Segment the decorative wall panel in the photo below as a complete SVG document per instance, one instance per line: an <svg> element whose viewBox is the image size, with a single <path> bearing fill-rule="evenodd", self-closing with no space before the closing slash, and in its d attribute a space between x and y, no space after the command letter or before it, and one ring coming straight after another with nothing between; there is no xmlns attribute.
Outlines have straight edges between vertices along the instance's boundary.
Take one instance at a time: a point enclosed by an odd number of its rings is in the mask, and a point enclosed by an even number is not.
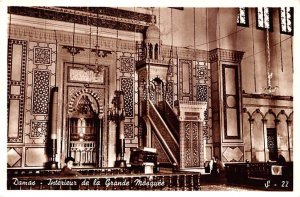
<svg viewBox="0 0 300 197"><path fill-rule="evenodd" d="M199 127L199 123L197 122L184 122L184 141L185 163L185 167L199 167L200 165L200 144Z"/></svg>
<svg viewBox="0 0 300 197"><path fill-rule="evenodd" d="M195 98L198 102L199 101L207 102L207 108L204 113L204 117L205 117L202 127L203 131L203 137L207 139L211 139L212 131L211 118L212 120L212 114L210 113L211 109L211 95L210 97L211 91L211 77L209 64L205 62L201 61L196 61L195 64L195 83L196 81L195 88Z"/></svg>
<svg viewBox="0 0 300 197"><path fill-rule="evenodd" d="M192 165L195 166L199 166L200 164L199 155L200 157L199 149L200 151L199 144L200 144L199 135L198 123L193 123L195 122L191 123L192 125L192 145L191 143L192 149L192 156L193 154L192 159L193 157Z"/></svg>
<svg viewBox="0 0 300 197"><path fill-rule="evenodd" d="M173 84L175 84L171 81L169 81L168 83L167 81L166 90L166 101L170 104L168 105L173 106Z"/></svg>
<svg viewBox="0 0 300 197"><path fill-rule="evenodd" d="M180 60L179 63L179 88L181 97L180 99L184 100L189 99L187 100L192 100L193 90L193 86L192 82L193 78L192 71L192 61L190 60Z"/></svg>
<svg viewBox="0 0 300 197"><path fill-rule="evenodd" d="M156 137L155 132L152 132L153 136L152 134L152 143L153 147L157 149L157 153L159 153L157 158L158 162L163 163L171 163L171 162L168 157L165 151L164 150L164 149L157 138L157 135Z"/></svg>
<svg viewBox="0 0 300 197"><path fill-rule="evenodd" d="M8 167L21 167L22 161L22 152L23 148L15 147L13 148L8 148L7 155L7 161Z"/></svg>
<svg viewBox="0 0 300 197"><path fill-rule="evenodd" d="M49 70L34 70L33 73L33 86L32 105L32 113L35 114L48 114L49 109L50 91L50 74Z"/></svg>
<svg viewBox="0 0 300 197"><path fill-rule="evenodd" d="M240 139L241 135L240 134L240 120L239 113L240 109L239 100L239 93L238 89L239 85L238 78L238 70L237 66L233 65L222 65L222 73L224 88L223 86L223 91L224 113L224 129L225 139Z"/></svg>
<svg viewBox="0 0 300 197"><path fill-rule="evenodd" d="M186 122L184 126L185 132L185 140L184 138L185 142L184 144L185 152L184 150L185 154L185 166L190 167L188 166L192 166L191 155L191 126L190 122Z"/></svg>
<svg viewBox="0 0 300 197"><path fill-rule="evenodd" d="M138 111L138 90L143 91L138 84L138 76L136 72L135 73L136 68L135 61L136 55L130 52L126 52L122 51L117 52L117 68L116 79L117 85L124 93L124 100L125 120L125 124L132 125L132 128L123 128L128 130L128 135L125 136L126 141L125 147L138 147L138 120L139 116ZM124 45L121 42L120 45ZM137 46L134 46L134 50L135 48Z"/></svg>
<svg viewBox="0 0 300 197"><path fill-rule="evenodd" d="M7 67L8 83L7 91L8 100L7 98L8 106L9 115L8 120L8 143L18 143L23 142L23 135L25 99L25 86L26 74L27 52L27 41L10 39L8 41L8 56L7 63L8 63ZM13 91L14 87L18 89L18 91ZM19 63L14 62L17 58ZM17 74L19 77L15 78Z"/></svg>
<svg viewBox="0 0 300 197"><path fill-rule="evenodd" d="M121 62L121 72L125 72L132 73L134 72L134 58L128 57L122 57L120 58Z"/></svg>
<svg viewBox="0 0 300 197"><path fill-rule="evenodd" d="M199 101L207 102L208 95L206 94L208 94L207 85L197 85L196 88L196 100Z"/></svg>
<svg viewBox="0 0 300 197"><path fill-rule="evenodd" d="M243 147L224 147L223 157L223 161L226 162L239 162L243 161L243 151L244 153Z"/></svg>
<svg viewBox="0 0 300 197"><path fill-rule="evenodd" d="M204 66L197 65L196 68L196 77L200 80L207 80L208 78L208 73L207 68L208 67Z"/></svg>
<svg viewBox="0 0 300 197"><path fill-rule="evenodd" d="M125 123L124 126L124 135L126 139L130 139L134 138L134 125L130 123Z"/></svg>
<svg viewBox="0 0 300 197"><path fill-rule="evenodd" d="M31 136L29 137L33 138L37 138L44 137L47 135L47 122L45 121L31 121Z"/></svg>
<svg viewBox="0 0 300 197"><path fill-rule="evenodd" d="M42 166L46 163L48 159L47 160L46 150L45 148L35 147L27 147L29 148L25 148L25 167L38 167Z"/></svg>
<svg viewBox="0 0 300 197"><path fill-rule="evenodd" d="M51 48L38 47L34 47L34 64L39 64L50 65L51 63L51 58L52 60L51 54L52 56Z"/></svg>
<svg viewBox="0 0 300 197"><path fill-rule="evenodd" d="M134 113L133 111L134 99L134 80L131 78L121 78L121 89L124 93L124 102L125 116L128 117L133 117Z"/></svg>
<svg viewBox="0 0 300 197"><path fill-rule="evenodd" d="M56 44L49 43L30 41L28 49L28 63L27 72L26 89L25 124L24 133L25 139L25 143L29 145L35 144L39 144L40 148L44 146L45 148L48 134L49 105L50 101L50 90L56 86L56 59L57 55L56 50ZM30 158L32 156L26 155L24 156ZM28 153L29 154L33 153L30 150Z"/></svg>

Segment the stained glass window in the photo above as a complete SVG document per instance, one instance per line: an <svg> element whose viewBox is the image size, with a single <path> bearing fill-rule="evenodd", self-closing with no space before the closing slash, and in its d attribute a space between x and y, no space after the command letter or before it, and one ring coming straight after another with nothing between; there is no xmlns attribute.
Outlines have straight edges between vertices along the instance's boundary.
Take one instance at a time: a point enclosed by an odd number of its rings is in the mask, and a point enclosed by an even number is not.
<svg viewBox="0 0 300 197"><path fill-rule="evenodd" d="M281 33L289 34L292 35L293 33L293 17L294 13L293 12L293 8L289 7L283 7L285 8L280 8L280 27Z"/></svg>
<svg viewBox="0 0 300 197"><path fill-rule="evenodd" d="M242 7L240 9L239 7L239 12L237 18L237 24L241 26L249 26L248 12L248 8Z"/></svg>
<svg viewBox="0 0 300 197"><path fill-rule="evenodd" d="M257 8L257 14L256 12L257 18L257 28L262 29L270 29L268 30L272 31L272 15L271 10L270 8L262 7L261 8Z"/></svg>

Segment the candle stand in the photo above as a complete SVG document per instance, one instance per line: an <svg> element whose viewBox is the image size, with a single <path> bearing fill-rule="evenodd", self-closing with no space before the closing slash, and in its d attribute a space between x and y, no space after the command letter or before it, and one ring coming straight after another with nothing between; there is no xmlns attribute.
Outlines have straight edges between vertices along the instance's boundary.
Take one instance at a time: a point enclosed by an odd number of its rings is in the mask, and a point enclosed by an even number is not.
<svg viewBox="0 0 300 197"><path fill-rule="evenodd" d="M124 95L123 91L117 91L119 90L115 91L115 95L112 101L113 107L113 108L109 110L109 120L114 122L116 126L116 149L117 157L115 163L115 167L126 167L126 161L124 158L125 148L124 129L124 122L125 118L124 109Z"/></svg>

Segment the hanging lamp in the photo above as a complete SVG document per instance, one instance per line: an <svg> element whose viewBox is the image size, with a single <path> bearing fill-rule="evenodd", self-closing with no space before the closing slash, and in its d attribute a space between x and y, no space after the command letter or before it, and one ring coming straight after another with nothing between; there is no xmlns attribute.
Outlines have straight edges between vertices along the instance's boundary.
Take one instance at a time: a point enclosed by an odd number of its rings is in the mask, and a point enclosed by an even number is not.
<svg viewBox="0 0 300 197"><path fill-rule="evenodd" d="M267 94L271 95L280 87L276 86L272 86L272 81L273 73L271 72L270 57L270 47L269 34L269 30L268 28L266 29L267 33L267 44L266 42L267 46L267 86L263 88L264 92Z"/></svg>
<svg viewBox="0 0 300 197"><path fill-rule="evenodd" d="M98 60L99 56L99 32L98 28L99 28L98 22L99 24L99 9L97 9L97 33L95 49L96 49L96 53L95 68L94 72L95 72L97 76L103 76L103 66L101 64L100 65Z"/></svg>

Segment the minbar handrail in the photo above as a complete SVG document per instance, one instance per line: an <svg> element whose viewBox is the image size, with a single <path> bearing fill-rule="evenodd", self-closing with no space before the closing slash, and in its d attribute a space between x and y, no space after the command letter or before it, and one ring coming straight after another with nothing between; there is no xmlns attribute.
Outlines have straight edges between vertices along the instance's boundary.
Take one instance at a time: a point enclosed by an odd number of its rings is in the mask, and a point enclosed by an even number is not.
<svg viewBox="0 0 300 197"><path fill-rule="evenodd" d="M179 143L178 143L166 124L153 104L150 100L148 100L149 106L149 119L157 135L162 142L168 153L171 157L174 163L175 162L178 166L178 160L176 156L176 153L179 153ZM153 117L151 117L151 110L153 110L153 111L159 120L162 125L163 128L157 128L157 121L153 120ZM170 143L174 143L172 144L168 144L165 139L167 136L168 134ZM161 131L163 131L165 135L163 137L162 135Z"/></svg>

